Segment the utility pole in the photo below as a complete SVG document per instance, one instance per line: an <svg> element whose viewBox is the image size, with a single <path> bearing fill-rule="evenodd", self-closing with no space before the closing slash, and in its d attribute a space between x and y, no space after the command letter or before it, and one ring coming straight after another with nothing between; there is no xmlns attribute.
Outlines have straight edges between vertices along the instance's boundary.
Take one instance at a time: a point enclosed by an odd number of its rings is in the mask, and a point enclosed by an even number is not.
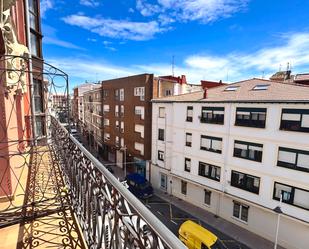
<svg viewBox="0 0 309 249"><path fill-rule="evenodd" d="M127 170L126 167L127 169L126 162L126 151L127 149L126 144L123 148L122 146L122 150L124 154L123 158L124 162L123 161L124 173L125 178L127 174Z"/></svg>

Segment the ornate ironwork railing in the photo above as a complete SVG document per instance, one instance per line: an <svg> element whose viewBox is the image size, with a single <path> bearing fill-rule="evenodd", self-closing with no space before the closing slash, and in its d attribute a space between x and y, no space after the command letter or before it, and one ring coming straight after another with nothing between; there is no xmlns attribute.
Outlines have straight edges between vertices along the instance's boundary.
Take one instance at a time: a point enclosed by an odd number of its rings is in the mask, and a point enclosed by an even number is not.
<svg viewBox="0 0 309 249"><path fill-rule="evenodd" d="M182 249L186 248L174 234L169 230L120 182L95 158L71 135L67 131L55 118L51 118L51 124L50 129L52 140L52 145L63 167L63 170L68 188L66 191L71 198L72 205L89 248L113 248L117 249L132 248L165 248Z"/></svg>

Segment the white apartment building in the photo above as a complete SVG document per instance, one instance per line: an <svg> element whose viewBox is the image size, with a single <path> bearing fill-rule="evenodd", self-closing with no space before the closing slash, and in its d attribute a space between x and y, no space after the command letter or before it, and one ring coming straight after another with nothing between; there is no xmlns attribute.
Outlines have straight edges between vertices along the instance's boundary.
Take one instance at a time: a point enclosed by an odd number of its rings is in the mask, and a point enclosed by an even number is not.
<svg viewBox="0 0 309 249"><path fill-rule="evenodd" d="M101 84L93 83L85 83L80 85L79 85L75 88L78 88L78 96L77 100L78 110L78 120L82 122L83 124L85 121L84 104L84 94L85 92L90 91L97 88L101 87ZM74 87L73 91L75 89Z"/></svg>
<svg viewBox="0 0 309 249"><path fill-rule="evenodd" d="M175 196L205 209L269 240L274 241L278 214L273 210L279 205L283 212L280 221L278 243L286 248L293 249L309 249L309 87L293 84L284 84L276 82L258 79L252 79L193 93L153 100L152 143L152 161L150 178L153 186ZM280 196L283 197L280 205Z"/></svg>

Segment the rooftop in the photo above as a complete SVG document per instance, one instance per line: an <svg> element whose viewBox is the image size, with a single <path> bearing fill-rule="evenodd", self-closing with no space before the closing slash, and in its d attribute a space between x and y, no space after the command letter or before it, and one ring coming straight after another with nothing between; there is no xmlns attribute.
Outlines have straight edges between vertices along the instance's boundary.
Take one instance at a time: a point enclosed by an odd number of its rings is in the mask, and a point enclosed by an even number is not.
<svg viewBox="0 0 309 249"><path fill-rule="evenodd" d="M246 80L227 85L220 86L212 88L207 90L207 97L205 100L203 97L203 91L175 96L166 97L154 100L154 102L189 102L196 101L219 102L246 102L250 101L255 102L309 102L309 87L304 85L284 83L261 79L254 78L252 79Z"/></svg>

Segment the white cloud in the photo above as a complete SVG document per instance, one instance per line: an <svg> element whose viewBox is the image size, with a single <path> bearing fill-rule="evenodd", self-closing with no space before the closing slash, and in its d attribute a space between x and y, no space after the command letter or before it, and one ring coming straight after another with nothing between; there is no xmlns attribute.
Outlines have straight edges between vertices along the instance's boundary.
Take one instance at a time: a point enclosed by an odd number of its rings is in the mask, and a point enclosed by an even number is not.
<svg viewBox="0 0 309 249"><path fill-rule="evenodd" d="M100 2L95 0L80 0L80 4L85 6L92 7L96 7L100 5Z"/></svg>
<svg viewBox="0 0 309 249"><path fill-rule="evenodd" d="M189 82L198 84L202 79L218 81L220 80L227 81L227 75L230 82L256 77L261 77L264 71L264 75L270 75L274 73L278 70L280 64L285 65L289 62L292 64L294 73L300 73L308 70L309 64L309 33L297 33L293 34L285 35L279 38L286 41L283 44L260 49L252 53L242 54L235 52L220 56L216 55L204 54L191 55L187 57L180 63L175 66L175 75L186 74ZM136 64L134 65L117 66L106 62L100 62L89 59L77 59L71 58L67 59L61 58L54 58L52 62L60 68L67 72L72 77L79 77L83 79L92 79L94 74L98 72L99 79L107 79L143 73L153 73L156 75L170 75L172 70L170 64L164 63L150 63L143 65Z"/></svg>
<svg viewBox="0 0 309 249"><path fill-rule="evenodd" d="M136 11L132 8L129 8L128 11L130 13L134 13Z"/></svg>
<svg viewBox="0 0 309 249"><path fill-rule="evenodd" d="M96 42L97 42L97 39L93 38L87 38L87 41Z"/></svg>
<svg viewBox="0 0 309 249"><path fill-rule="evenodd" d="M65 41L59 39L55 37L44 37L44 44L50 44L66 48L72 49L85 50L85 49L75 45L72 43Z"/></svg>
<svg viewBox="0 0 309 249"><path fill-rule="evenodd" d="M40 13L42 18L46 17L45 16L45 13L50 9L52 9L54 5L53 6L53 1L51 0L42 0L40 4Z"/></svg>
<svg viewBox="0 0 309 249"><path fill-rule="evenodd" d="M124 20L120 20L108 19L97 17L90 17L80 14L72 15L63 18L64 22L71 25L77 26L98 34L101 36L115 38L141 41L139 40L148 40L152 38L156 34L165 31L165 29L161 28L156 21L144 22L135 22Z"/></svg>
<svg viewBox="0 0 309 249"><path fill-rule="evenodd" d="M158 13L163 13L166 21L168 16L170 18L173 20L175 19L182 22L199 20L204 23L207 23L215 21L221 18L226 18L237 12L242 10L246 7L249 0L157 0L157 4L149 4L144 0L136 0L136 6L137 10L139 10L141 14L145 16L149 16L154 15Z"/></svg>
<svg viewBox="0 0 309 249"><path fill-rule="evenodd" d="M65 41L59 38L58 39L57 33L57 29L56 29L53 27L46 24L42 24L42 29L44 34L43 43L46 44L50 44L66 48L72 49L85 50L85 49L78 46L70 42Z"/></svg>

